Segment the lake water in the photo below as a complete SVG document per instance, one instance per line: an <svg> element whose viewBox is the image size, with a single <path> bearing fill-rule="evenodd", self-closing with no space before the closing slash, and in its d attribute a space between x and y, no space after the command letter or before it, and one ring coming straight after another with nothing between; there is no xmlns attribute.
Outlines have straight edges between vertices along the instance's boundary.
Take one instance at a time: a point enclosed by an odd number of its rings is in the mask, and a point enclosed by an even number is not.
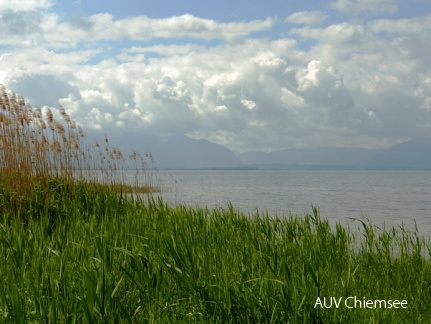
<svg viewBox="0 0 431 324"><path fill-rule="evenodd" d="M229 202L235 207L246 213L267 212L272 215L304 214L312 212L312 206L318 207L322 215L333 223L337 221L355 227L360 223L349 218L370 219L373 224L390 226L403 224L410 228L416 223L420 232L424 234L431 234L431 171L318 171L276 170L272 171L254 170L174 170L170 171L159 171L158 176L161 180L162 191L160 195L170 204L184 204L193 206L226 207Z"/></svg>

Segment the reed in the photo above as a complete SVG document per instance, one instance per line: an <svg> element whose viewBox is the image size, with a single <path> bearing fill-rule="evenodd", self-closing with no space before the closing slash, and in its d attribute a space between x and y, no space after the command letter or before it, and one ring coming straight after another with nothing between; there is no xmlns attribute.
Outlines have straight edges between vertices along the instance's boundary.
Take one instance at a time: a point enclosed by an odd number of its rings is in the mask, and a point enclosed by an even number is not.
<svg viewBox="0 0 431 324"><path fill-rule="evenodd" d="M108 136L104 137L104 146L89 144L81 127L72 120L63 107L56 108L55 113L49 108L33 108L22 98L0 86L0 179L1 203L0 211L7 205L17 212L22 208L30 208L29 204L36 195L39 200L44 196L44 204L48 203L58 193L52 192L61 188L66 188L73 198L74 187L79 183L84 183L98 190L110 190L123 193L141 193L153 190L150 184L144 182L142 177L136 176L133 183L126 180L126 172L130 172L130 167L135 168L135 174L145 174L144 164L131 166L127 163L122 151L118 148L109 146ZM135 151L133 155L135 160L144 159Z"/></svg>

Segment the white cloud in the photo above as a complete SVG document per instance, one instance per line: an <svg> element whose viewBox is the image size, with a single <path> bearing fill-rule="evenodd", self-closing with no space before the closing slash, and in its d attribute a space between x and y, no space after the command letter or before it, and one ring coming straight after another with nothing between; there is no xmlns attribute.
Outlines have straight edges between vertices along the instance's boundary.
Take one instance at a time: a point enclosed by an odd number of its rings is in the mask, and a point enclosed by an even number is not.
<svg viewBox="0 0 431 324"><path fill-rule="evenodd" d="M142 16L132 17L121 20L115 22L116 28L123 30L125 34L129 35L129 39L140 40L146 40L152 38L173 38L190 37L210 40L211 39L223 39L230 40L245 36L257 31L265 30L271 27L273 23L273 19L269 18L265 20L259 20L248 22L220 23L213 20L200 18L187 14L185 15L161 19L152 19Z"/></svg>
<svg viewBox="0 0 431 324"><path fill-rule="evenodd" d="M309 25L292 29L288 35L278 39L250 38L252 33L270 28L276 21L272 19L244 22L222 23L189 15L158 19L141 16L119 19L107 14L77 18L64 22L54 13L35 11L22 21L11 11L9 18L0 20L5 32L0 35L0 43L9 46L5 52L0 53L0 82L24 95L38 105L64 105L71 116L87 129L104 131L114 135L126 132L166 134L179 133L206 138L239 150L256 149L279 149L294 145L358 145L371 146L393 139L423 136L431 122L431 105L429 43L430 16L411 19L343 22L319 28L317 24L325 17L318 12L301 12L288 17L285 22ZM387 2L361 1L351 5L363 8ZM129 41L126 48L120 48L118 40ZM216 39L216 43L196 41ZM308 47L301 47L305 38ZM23 30L14 28L22 23Z"/></svg>
<svg viewBox="0 0 431 324"><path fill-rule="evenodd" d="M313 28L307 27L292 29L290 34L295 34L300 36L303 38L308 38L317 40L320 42L334 44L350 44L359 45L362 41L365 34L364 29L362 25L354 24L343 22L343 23L331 25L323 29L319 28Z"/></svg>
<svg viewBox="0 0 431 324"><path fill-rule="evenodd" d="M395 5L396 0L337 0L329 5L339 11L346 13L353 13L370 12L374 13L381 12L393 12L398 10L396 3Z"/></svg>
<svg viewBox="0 0 431 324"><path fill-rule="evenodd" d="M7 10L7 9L15 11L29 11L42 8L48 8L52 6L54 1L50 0L12 0L14 1L6 0L0 0L0 11Z"/></svg>
<svg viewBox="0 0 431 324"><path fill-rule="evenodd" d="M402 59L393 48L384 44L373 55L344 56L337 52L331 52L331 60L319 61L311 58L313 51L303 52L295 48L295 42L288 40L281 41L251 40L235 44L219 46L189 53L181 47L175 55L176 46L163 45L168 56L154 58L147 62L127 62L119 63L113 60L102 61L97 64L82 64L85 55L68 62L61 54L40 52L33 58L34 64L28 66L35 74L46 73L57 76L57 81L46 78L49 88L58 89L60 79L76 91L53 91L59 96L58 101L66 107L74 118L86 128L106 131L114 135L127 131L164 134L181 133L210 139L237 149L273 149L286 147L286 143L300 145L331 145L333 140L343 146L360 139L365 143L375 137L394 136L401 126L412 135L421 133L415 126L419 120L408 115L426 117L423 113L418 115L417 110L427 111L430 94L424 82L420 93L413 94L416 80L402 77L413 73L414 65L400 64ZM21 92L30 98L41 91L29 86ZM406 124L402 125L393 121L391 115L402 117ZM37 57L48 62L42 70ZM417 102L417 107L404 108L410 102ZM23 75L15 68L9 74ZM8 60L14 55L8 55L3 60ZM18 66L18 61L10 61ZM322 51L317 47L316 52Z"/></svg>
<svg viewBox="0 0 431 324"><path fill-rule="evenodd" d="M206 40L218 39L231 41L242 38L255 32L269 29L274 23L274 19L270 18L259 20L244 22L223 23L208 19L204 19L187 14L180 16L153 19L145 16L136 16L115 20L113 16L107 13L97 14L87 17L74 18L62 23L56 14L39 11L17 12L8 10L0 16L0 27L3 31L0 37L0 45L31 46L37 44L57 48L66 48L75 47L81 43L88 43L100 41L117 41L122 40L145 41L160 38L192 38Z"/></svg>
<svg viewBox="0 0 431 324"><path fill-rule="evenodd" d="M317 25L323 23L328 17L324 14L318 11L300 11L302 12L297 12L290 15L290 16L286 17L285 22L295 24Z"/></svg>
<svg viewBox="0 0 431 324"><path fill-rule="evenodd" d="M41 38L41 34L43 31L40 24L43 19L43 14L36 11L27 11L19 12L8 10L0 13L0 30L2 31L0 34L0 45L24 46L33 45L35 41L39 41Z"/></svg>
<svg viewBox="0 0 431 324"><path fill-rule="evenodd" d="M45 105L57 107L59 98L63 98L71 95L76 98L80 97L78 88L71 85L66 81L55 77L54 75L46 74L32 74L28 75L22 75L8 83L9 88L19 93L28 91L26 89L32 89L32 93L31 104L41 106Z"/></svg>
<svg viewBox="0 0 431 324"><path fill-rule="evenodd" d="M0 76L3 75L0 82L8 83L27 75L32 75L36 74L57 76L62 79L69 79L77 70L81 64L87 63L89 59L95 55L101 53L100 49L65 52L57 53L53 51L47 50L42 47L26 47L9 51L0 61Z"/></svg>
<svg viewBox="0 0 431 324"><path fill-rule="evenodd" d="M398 19L394 20L384 19L378 20L370 23L370 30L375 33L384 32L396 34L411 35L416 34L429 33L431 30L431 14L426 15L428 16L413 18L415 19Z"/></svg>
<svg viewBox="0 0 431 324"><path fill-rule="evenodd" d="M255 108L256 107L256 103L251 100L243 99L241 99L241 103L247 108L251 110Z"/></svg>

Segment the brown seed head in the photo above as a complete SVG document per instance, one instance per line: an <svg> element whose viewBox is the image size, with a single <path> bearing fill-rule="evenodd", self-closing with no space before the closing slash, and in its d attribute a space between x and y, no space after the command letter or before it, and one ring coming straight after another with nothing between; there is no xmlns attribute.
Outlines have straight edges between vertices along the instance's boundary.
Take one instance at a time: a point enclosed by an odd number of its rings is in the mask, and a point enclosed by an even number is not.
<svg viewBox="0 0 431 324"><path fill-rule="evenodd" d="M42 129L45 130L47 128L46 124L44 120L40 119L39 122Z"/></svg>
<svg viewBox="0 0 431 324"><path fill-rule="evenodd" d="M55 123L55 128L56 128L58 133L61 134L63 134L65 130L63 126L61 124L57 123Z"/></svg>
<svg viewBox="0 0 431 324"><path fill-rule="evenodd" d="M136 160L137 156L137 152L133 150L129 155L129 158L133 160Z"/></svg>
<svg viewBox="0 0 431 324"><path fill-rule="evenodd" d="M50 124L53 123L54 120L53 115L50 109L48 107L46 114L48 123Z"/></svg>

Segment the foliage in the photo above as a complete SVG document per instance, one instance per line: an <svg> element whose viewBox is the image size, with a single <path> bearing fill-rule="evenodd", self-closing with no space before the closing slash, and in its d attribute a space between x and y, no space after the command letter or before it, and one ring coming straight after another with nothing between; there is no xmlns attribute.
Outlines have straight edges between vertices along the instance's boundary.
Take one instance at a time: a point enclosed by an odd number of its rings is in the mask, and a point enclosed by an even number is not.
<svg viewBox="0 0 431 324"><path fill-rule="evenodd" d="M338 224L333 230L327 220L321 220L317 212L303 217L291 216L285 219L260 215L250 216L239 213L232 206L212 210L179 206L169 207L160 200L142 201L122 198L117 195L108 196L100 195L95 199L87 200L86 186L76 192L77 203L73 205L59 201L39 211L37 219L5 212L0 226L0 255L3 265L0 269L0 317L7 322L123 322L138 323L161 322L268 323L359 323L372 321L392 323L405 322L426 323L431 315L428 305L431 301L431 262L422 254L429 253L429 243L415 233L410 233L402 228L382 231L367 223L362 238ZM344 307L325 309L315 308L316 298L325 297L341 297L356 296L360 299L404 299L408 301L408 309L348 309ZM63 215L52 222L52 212Z"/></svg>

